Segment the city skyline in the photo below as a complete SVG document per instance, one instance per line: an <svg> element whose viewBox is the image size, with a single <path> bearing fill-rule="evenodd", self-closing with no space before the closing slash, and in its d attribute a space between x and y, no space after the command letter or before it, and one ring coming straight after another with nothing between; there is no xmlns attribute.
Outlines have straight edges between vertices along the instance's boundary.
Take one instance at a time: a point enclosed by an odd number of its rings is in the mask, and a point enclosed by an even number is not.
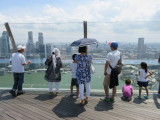
<svg viewBox="0 0 160 120"><path fill-rule="evenodd" d="M35 59L39 58L41 59L45 58L49 55L50 55L53 48L56 47L60 49L62 54L65 56L71 55L72 54L77 53L77 47L71 47L70 44L68 44L64 42L63 44L49 43L45 43L45 37L42 35L45 35L41 32L35 35L38 36L37 39L34 39L33 37L34 35L32 31L28 31L28 35L26 43L23 44L26 45L26 54L27 58ZM119 49L123 54L125 59L158 59L158 58L160 54L160 49L158 45L151 44L153 45L147 44L145 42L145 38L140 37L142 38L137 38L137 43L119 43ZM106 40L106 43L99 43L98 47L93 46L95 45L89 47L89 52L94 56L99 58L103 58L104 57L106 53L110 51L109 45L107 44L109 41L107 42ZM10 55L10 51L13 51L10 49L6 50L6 48L10 48L9 39L8 35L6 31L3 31L2 36L1 38L0 36L0 46L2 46L0 50L0 57L3 58L3 57L6 58L8 57L3 55L7 54L9 58ZM5 53L4 51L3 48L5 48ZM101 53L102 54L97 54L97 53Z"/></svg>

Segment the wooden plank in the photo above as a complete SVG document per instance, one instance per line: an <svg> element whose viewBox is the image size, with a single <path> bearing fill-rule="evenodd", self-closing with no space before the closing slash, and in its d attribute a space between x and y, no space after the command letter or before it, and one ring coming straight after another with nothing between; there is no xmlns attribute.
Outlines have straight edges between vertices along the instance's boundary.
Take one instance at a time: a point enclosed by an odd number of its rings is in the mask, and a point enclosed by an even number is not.
<svg viewBox="0 0 160 120"><path fill-rule="evenodd" d="M6 120L17 120L15 119L10 116L9 116L3 112L2 111L2 115L1 116Z"/></svg>
<svg viewBox="0 0 160 120"><path fill-rule="evenodd" d="M1 114L0 115L0 120L6 120Z"/></svg>
<svg viewBox="0 0 160 120"><path fill-rule="evenodd" d="M38 116L32 114L32 112L28 111L25 110L21 108L16 105L10 104L3 102L5 103L1 103L1 105L3 108L6 108L4 109L8 111L13 110L18 113L21 114L31 120L39 120L39 118L37 118ZM4 106L2 106L2 105L3 105Z"/></svg>
<svg viewBox="0 0 160 120"><path fill-rule="evenodd" d="M27 120L27 116L29 115L33 116L29 118L34 119L34 118L39 119L65 119L69 120L76 119L78 120L83 119L92 119L105 120L103 119L112 120L122 120L126 119L137 120L150 119L159 120L160 116L159 111L155 105L153 99L151 98L143 103L139 104L134 103L133 101L131 102L127 102L121 101L120 96L116 96L116 101L112 106L111 103L103 103L99 100L99 96L97 97L96 95L91 97L88 104L83 108L83 107L79 105L79 100L75 99L72 98L68 96L68 93L62 93L56 97L50 98L47 92L29 92L24 95L16 97L18 98L7 100L3 100L3 96L4 97L9 93L7 93L0 98L0 107L1 105L0 111L8 111L3 113L7 114L11 111L11 119L15 114L18 117L14 119L23 118ZM20 109L16 111L12 108ZM126 113L127 110L127 115Z"/></svg>
<svg viewBox="0 0 160 120"><path fill-rule="evenodd" d="M11 111L4 111L5 114L11 117L16 120L23 120L23 119L15 114Z"/></svg>

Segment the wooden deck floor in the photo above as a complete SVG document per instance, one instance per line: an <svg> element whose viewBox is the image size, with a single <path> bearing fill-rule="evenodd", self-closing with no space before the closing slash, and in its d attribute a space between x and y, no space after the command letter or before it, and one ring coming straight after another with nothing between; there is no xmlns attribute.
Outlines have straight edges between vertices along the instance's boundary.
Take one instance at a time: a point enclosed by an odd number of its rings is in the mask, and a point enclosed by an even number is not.
<svg viewBox="0 0 160 120"><path fill-rule="evenodd" d="M14 98L7 92L9 91L1 91L0 94L0 120L47 120L72 119L77 120L81 119L90 120L141 120L160 120L160 96L156 94L150 95L150 99L149 100L141 99L141 100L134 98L131 102L127 102L121 101L120 96L120 94L116 96L116 102L112 104L113 103L107 103L99 100L102 95L103 94L92 93L92 97L90 99L89 103L83 107L79 105L79 101L75 98L70 97L67 92L61 94L57 96L49 96L47 92L45 92L27 91L25 95L17 96L19 97Z"/></svg>

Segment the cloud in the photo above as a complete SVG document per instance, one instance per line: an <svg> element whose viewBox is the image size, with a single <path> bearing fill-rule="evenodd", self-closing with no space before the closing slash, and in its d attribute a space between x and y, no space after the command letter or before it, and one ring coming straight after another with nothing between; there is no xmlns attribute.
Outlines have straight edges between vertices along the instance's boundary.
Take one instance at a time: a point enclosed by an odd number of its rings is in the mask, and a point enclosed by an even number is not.
<svg viewBox="0 0 160 120"><path fill-rule="evenodd" d="M146 0L148 1L144 0L116 0L118 1L118 5L115 6L120 6L120 8L118 7L120 9L117 9L119 12L118 16L117 14L113 19L112 17L112 21L148 21L152 20L153 16L160 10L160 1L158 0Z"/></svg>
<svg viewBox="0 0 160 120"><path fill-rule="evenodd" d="M70 10L66 10L65 6L58 7L53 5L47 4L42 7L40 11L36 11L36 9L34 9L32 14L27 13L27 11L23 14L17 15L13 13L9 15L0 13L0 23L3 24L4 22L15 23L23 23L21 24L11 24L15 38L18 40L27 41L27 31L33 30L37 42L37 36L38 32L44 32L45 40L49 42L54 40L55 41L71 41L83 37L83 28L82 21L88 21L88 36L96 38L102 41L110 40L111 39L123 41L127 41L131 39L137 40L138 37L145 37L149 39L147 40L153 42L149 35L153 36L155 33L155 41L159 41L160 35L157 35L160 31L158 23L153 22L142 22L145 21L155 21L160 19L160 13L159 15L160 7L160 1L158 0L112 0L108 1L102 0L91 0L85 4L79 4ZM24 23L35 23L33 24L22 24ZM1 26L0 32L4 30ZM45 24L36 24L38 23L47 23ZM132 22L125 22L127 21L134 21ZM140 22L133 22L135 21L142 21ZM16 12L21 12L20 10Z"/></svg>
<svg viewBox="0 0 160 120"><path fill-rule="evenodd" d="M86 20L88 21L95 22L105 22L126 21L146 21L153 20L154 17L157 20L159 20L159 16L155 17L158 13L160 10L160 1L158 0L130 0L121 0L107 1L97 0L93 0L84 5L82 1L82 5L74 6L72 10L68 11L63 6L59 7L54 6L49 4L45 5L44 6L40 11L33 10L34 15L33 13L32 15L27 13L27 10L24 14L24 16L18 15L20 16L15 16L15 14L8 15L2 14L0 14L0 19L1 17L0 23L8 22L19 23L25 23L23 22L30 23L34 23L63 22L72 22L78 22ZM21 11L16 11L19 12Z"/></svg>

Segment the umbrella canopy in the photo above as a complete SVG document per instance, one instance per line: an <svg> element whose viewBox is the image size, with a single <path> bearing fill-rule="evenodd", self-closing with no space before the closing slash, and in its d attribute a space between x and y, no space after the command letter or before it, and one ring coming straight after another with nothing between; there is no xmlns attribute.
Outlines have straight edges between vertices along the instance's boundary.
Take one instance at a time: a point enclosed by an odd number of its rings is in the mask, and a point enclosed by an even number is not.
<svg viewBox="0 0 160 120"><path fill-rule="evenodd" d="M73 42L70 46L83 46L95 44L98 44L98 41L95 39L87 38L84 38L77 40Z"/></svg>

